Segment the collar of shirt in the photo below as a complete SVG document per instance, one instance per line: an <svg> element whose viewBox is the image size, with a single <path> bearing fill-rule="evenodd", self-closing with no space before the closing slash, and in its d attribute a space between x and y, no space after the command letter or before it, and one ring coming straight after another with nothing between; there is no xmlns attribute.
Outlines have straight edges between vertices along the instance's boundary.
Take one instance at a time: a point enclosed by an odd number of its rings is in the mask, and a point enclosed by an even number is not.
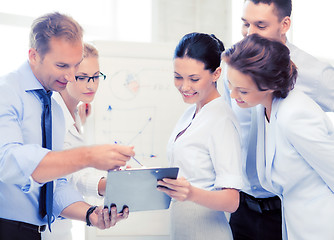
<svg viewBox="0 0 334 240"><path fill-rule="evenodd" d="M23 77L19 78L20 85L22 86L25 91L28 91L40 89L44 89L43 85L40 82L35 76L33 73L28 61L26 61L18 71L22 76Z"/></svg>
<svg viewBox="0 0 334 240"><path fill-rule="evenodd" d="M64 101L59 92L55 92L53 95L53 96L56 101L61 107L63 111L64 117L65 117L66 129L70 129L75 123L74 119L73 118Z"/></svg>

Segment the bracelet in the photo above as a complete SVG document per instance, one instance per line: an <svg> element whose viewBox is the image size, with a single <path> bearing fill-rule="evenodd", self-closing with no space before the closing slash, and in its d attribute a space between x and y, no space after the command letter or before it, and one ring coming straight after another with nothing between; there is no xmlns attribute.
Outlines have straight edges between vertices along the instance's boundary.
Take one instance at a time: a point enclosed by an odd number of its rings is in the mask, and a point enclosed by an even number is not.
<svg viewBox="0 0 334 240"><path fill-rule="evenodd" d="M87 210L86 215L86 222L87 226L92 226L92 225L89 219L90 216L94 211L97 207L98 206L92 206Z"/></svg>

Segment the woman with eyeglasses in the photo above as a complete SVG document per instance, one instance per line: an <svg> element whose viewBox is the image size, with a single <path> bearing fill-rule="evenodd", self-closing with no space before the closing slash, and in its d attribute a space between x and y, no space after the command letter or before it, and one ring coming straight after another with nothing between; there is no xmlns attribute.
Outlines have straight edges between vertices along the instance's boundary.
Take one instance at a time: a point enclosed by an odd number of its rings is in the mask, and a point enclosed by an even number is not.
<svg viewBox="0 0 334 240"><path fill-rule="evenodd" d="M106 76L100 72L99 62L98 57L99 57L97 49L90 44L86 43L84 45L84 57L78 68L78 70L75 76L75 81L69 82L64 90L59 93L55 92L53 96L62 108L64 114L66 125L66 132L64 145L64 149L67 149L81 146L85 144L83 133L83 126L91 111L91 106L90 104L93 100L101 80L105 80ZM106 172L94 169L84 169L67 176L68 181L85 197L91 197L102 198L105 192L106 178ZM72 239L71 232L72 222L68 219L57 219L52 225L52 231L51 233L47 230L42 234L43 238L49 240L57 239L68 240ZM82 105L78 106L81 101Z"/></svg>

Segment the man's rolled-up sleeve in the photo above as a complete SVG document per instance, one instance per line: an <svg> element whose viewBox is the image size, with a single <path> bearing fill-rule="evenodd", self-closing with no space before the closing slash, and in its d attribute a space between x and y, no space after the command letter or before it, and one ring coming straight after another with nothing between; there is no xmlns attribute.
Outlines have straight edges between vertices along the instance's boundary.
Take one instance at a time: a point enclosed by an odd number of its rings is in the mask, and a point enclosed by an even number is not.
<svg viewBox="0 0 334 240"><path fill-rule="evenodd" d="M69 184L66 178L60 178L55 181L55 185L53 203L53 213L55 218L57 218L65 208L74 203L80 201L84 201L82 195L76 190L74 188L71 184Z"/></svg>

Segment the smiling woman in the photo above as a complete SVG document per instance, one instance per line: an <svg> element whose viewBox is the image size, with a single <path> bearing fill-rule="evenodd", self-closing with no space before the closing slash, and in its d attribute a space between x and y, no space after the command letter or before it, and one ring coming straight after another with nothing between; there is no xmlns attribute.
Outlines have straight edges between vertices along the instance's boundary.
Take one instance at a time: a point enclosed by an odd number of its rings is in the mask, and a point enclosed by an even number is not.
<svg viewBox="0 0 334 240"><path fill-rule="evenodd" d="M179 90L183 98L184 102L191 104L197 103L197 112L206 104L215 98L219 96L215 84L220 75L220 69L213 74L208 70L205 69L205 64L192 58L184 57L186 58L176 58L174 61L174 70L175 68L174 76L175 74L174 81L175 87Z"/></svg>
<svg viewBox="0 0 334 240"><path fill-rule="evenodd" d="M216 85L221 73L221 54L224 50L224 44L213 35L195 32L186 35L181 39L174 52L174 85L182 96L185 103L192 104L183 114L173 130L167 146L167 154L170 166L179 167L179 176L176 180L170 179L164 179L157 183L162 186L159 190L171 196L174 200L171 206L171 239L189 239L196 240L221 238L227 240L233 238L224 211L232 213L238 208L239 198L238 189L242 189L240 146L237 120L234 116L231 109L220 95Z"/></svg>
<svg viewBox="0 0 334 240"><path fill-rule="evenodd" d="M297 67L290 59L290 51L283 43L263 38L256 34L251 34L223 54L223 59L227 64L231 98L235 98L239 107L248 108L252 107L251 122L251 129L258 129L251 134L250 142L256 141L255 149L256 153L256 168L258 180L263 188L278 196L281 201L281 205L276 203L275 212L282 216L282 223L277 225L282 227L282 236L278 239L333 239L334 231L327 223L333 221L334 209L332 203L334 199L333 189L334 185L332 158L334 158L334 127L325 113L315 101L298 89L294 89L297 77ZM241 192L244 199L251 199L240 203L255 206L256 200ZM262 204L265 198L261 198L261 208L249 207L248 214L253 210L257 217L262 211ZM230 222L233 230L232 221L236 217L232 215ZM263 210L268 214L270 208ZM313 209L322 209L315 213ZM320 219L324 224L318 224ZM299 78L296 82L304 80ZM282 212L276 210L280 208ZM276 232L275 236L280 234Z"/></svg>

